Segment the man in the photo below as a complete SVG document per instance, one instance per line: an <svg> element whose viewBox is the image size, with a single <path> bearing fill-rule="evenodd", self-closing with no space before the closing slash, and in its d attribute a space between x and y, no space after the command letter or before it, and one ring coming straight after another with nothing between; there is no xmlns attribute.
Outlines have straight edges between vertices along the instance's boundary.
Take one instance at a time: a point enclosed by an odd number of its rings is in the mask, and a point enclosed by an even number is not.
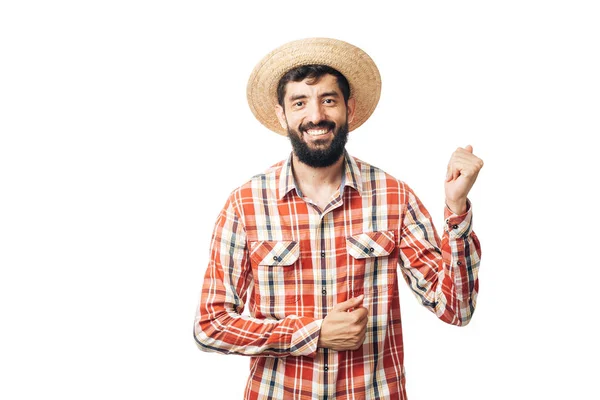
<svg viewBox="0 0 600 400"><path fill-rule="evenodd" d="M211 244L210 258L195 322L195 337L200 350L252 356L250 373L245 392L245 399L405 399L402 333L397 283L399 270L420 302L446 323L467 325L474 311L478 285L480 245L471 228L471 207L466 198L483 164L468 147L456 149L450 160L445 185L446 201L444 233L440 241L426 209L407 185L363 161L351 157L345 150L347 135L370 117L379 99L381 82L378 70L371 58L361 50L343 41L319 38L290 42L267 55L252 72L247 89L248 101L255 116L269 129L288 136L294 148L291 156L232 192L217 220Z"/></svg>

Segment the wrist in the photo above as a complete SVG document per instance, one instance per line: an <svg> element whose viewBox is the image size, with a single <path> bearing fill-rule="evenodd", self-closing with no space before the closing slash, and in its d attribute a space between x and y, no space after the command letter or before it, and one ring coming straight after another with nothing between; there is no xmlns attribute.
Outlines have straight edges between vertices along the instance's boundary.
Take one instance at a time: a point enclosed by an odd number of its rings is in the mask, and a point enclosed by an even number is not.
<svg viewBox="0 0 600 400"><path fill-rule="evenodd" d="M461 215L467 212L467 200L465 199L463 200L453 201L446 199L446 207L455 214L457 215Z"/></svg>

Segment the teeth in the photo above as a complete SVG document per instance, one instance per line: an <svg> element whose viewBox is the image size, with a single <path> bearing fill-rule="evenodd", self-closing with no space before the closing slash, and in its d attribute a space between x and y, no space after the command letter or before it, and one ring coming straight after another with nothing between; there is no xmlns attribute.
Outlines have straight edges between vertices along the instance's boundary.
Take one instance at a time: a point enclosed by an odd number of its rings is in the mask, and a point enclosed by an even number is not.
<svg viewBox="0 0 600 400"><path fill-rule="evenodd" d="M328 132L330 130L326 129L321 129L317 130L308 130L305 132L312 136L315 136L322 135Z"/></svg>

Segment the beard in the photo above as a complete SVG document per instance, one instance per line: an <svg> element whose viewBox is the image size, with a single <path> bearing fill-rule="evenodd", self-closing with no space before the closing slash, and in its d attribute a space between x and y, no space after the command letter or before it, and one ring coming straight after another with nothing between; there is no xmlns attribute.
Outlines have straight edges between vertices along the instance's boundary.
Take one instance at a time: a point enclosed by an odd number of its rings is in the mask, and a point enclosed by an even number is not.
<svg viewBox="0 0 600 400"><path fill-rule="evenodd" d="M300 125L298 130L294 130L288 126L288 137L292 145L293 150L299 161L313 168L324 168L332 165L339 160L344 153L349 131L347 121L342 125L336 128L336 124L332 121L324 120L317 124L309 123L304 125ZM303 131L310 129L318 129L320 128L332 130L334 134L332 142L328 147L311 149L303 139ZM317 140L314 142L319 145L326 143L325 139L321 141Z"/></svg>

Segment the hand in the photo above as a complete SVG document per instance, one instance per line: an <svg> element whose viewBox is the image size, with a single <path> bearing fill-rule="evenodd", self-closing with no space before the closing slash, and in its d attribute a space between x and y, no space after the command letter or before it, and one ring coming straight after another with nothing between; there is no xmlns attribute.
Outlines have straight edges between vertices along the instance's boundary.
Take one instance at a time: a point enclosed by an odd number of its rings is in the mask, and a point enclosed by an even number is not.
<svg viewBox="0 0 600 400"><path fill-rule="evenodd" d="M338 304L334 307L325 318L322 323L318 346L338 351L355 350L362 346L365 338L367 321L368 321L368 312L366 308L360 306L365 295L361 295Z"/></svg>
<svg viewBox="0 0 600 400"><path fill-rule="evenodd" d="M475 182L479 172L483 165L483 161L474 155L472 146L468 145L464 148L458 148L452 155L448 165L445 187L446 203L449 208L456 214L462 214L467 211L467 195Z"/></svg>

